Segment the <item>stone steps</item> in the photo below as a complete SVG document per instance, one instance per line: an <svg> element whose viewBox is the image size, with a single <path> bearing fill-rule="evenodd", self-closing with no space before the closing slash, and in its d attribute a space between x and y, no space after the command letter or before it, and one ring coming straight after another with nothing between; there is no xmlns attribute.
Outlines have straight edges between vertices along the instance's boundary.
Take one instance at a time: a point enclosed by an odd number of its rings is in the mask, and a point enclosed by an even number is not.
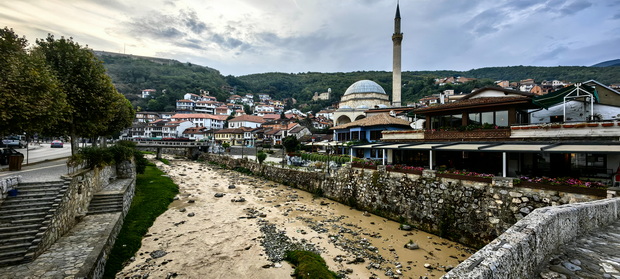
<svg viewBox="0 0 620 279"><path fill-rule="evenodd" d="M21 183L16 187L17 191L17 195L8 197L0 206L0 266L4 266L22 263L27 260L26 256L32 248L40 243L41 238L49 223L49 219L60 201L60 197L67 191L67 185L62 181L51 181L53 182L31 183Z"/></svg>
<svg viewBox="0 0 620 279"><path fill-rule="evenodd" d="M89 205L88 210L88 214L101 214L106 213L121 212L123 209L123 198L124 200L123 194L113 193L115 194L95 194Z"/></svg>

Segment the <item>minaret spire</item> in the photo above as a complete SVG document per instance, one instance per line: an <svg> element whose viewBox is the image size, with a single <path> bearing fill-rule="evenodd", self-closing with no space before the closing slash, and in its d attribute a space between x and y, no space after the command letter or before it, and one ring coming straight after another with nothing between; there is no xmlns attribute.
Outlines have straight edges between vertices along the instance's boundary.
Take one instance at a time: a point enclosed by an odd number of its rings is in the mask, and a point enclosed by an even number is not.
<svg viewBox="0 0 620 279"><path fill-rule="evenodd" d="M399 0L397 3L396 13L394 21L394 34L392 35L393 47L393 76L392 107L401 107L401 46L403 35L401 32L401 20L399 6Z"/></svg>

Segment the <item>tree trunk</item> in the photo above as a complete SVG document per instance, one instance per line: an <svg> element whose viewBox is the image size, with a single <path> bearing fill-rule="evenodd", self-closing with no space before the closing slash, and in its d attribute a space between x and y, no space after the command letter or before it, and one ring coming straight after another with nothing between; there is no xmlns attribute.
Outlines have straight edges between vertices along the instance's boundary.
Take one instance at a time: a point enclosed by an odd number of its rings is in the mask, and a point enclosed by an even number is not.
<svg viewBox="0 0 620 279"><path fill-rule="evenodd" d="M71 154L72 156L76 154L77 152L79 147L79 143L77 142L77 138L75 134L76 133L71 133L70 137L71 147Z"/></svg>

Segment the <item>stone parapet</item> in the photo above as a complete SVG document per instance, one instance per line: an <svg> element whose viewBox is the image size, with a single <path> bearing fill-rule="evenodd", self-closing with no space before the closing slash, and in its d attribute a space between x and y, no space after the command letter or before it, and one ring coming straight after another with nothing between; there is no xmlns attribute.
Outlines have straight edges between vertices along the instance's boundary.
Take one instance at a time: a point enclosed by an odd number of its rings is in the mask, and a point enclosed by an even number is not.
<svg viewBox="0 0 620 279"><path fill-rule="evenodd" d="M547 256L564 244L595 229L607 226L617 221L620 216L620 199L615 198L603 200L536 209L530 214L515 224L504 233L441 278L444 278L533 278L541 264L545 261Z"/></svg>

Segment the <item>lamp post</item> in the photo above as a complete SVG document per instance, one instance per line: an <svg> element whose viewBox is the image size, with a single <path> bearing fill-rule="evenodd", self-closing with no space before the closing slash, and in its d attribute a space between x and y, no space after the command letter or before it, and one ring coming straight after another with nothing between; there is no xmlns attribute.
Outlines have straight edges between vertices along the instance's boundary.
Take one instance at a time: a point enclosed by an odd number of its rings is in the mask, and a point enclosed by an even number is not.
<svg viewBox="0 0 620 279"><path fill-rule="evenodd" d="M328 158L326 166L327 170L327 173L329 176L330 172L330 156L331 148L329 144L328 142L326 151L327 153L327 158Z"/></svg>

